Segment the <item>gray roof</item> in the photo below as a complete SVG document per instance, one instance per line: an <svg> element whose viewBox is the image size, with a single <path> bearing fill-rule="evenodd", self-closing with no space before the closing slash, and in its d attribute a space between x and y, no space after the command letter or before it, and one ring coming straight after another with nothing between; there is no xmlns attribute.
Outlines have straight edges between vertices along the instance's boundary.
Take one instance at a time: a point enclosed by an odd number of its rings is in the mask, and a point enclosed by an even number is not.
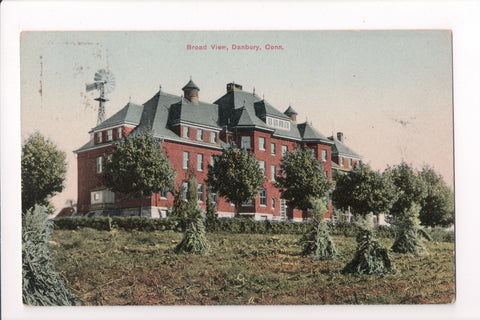
<svg viewBox="0 0 480 320"><path fill-rule="evenodd" d="M354 158L361 159L361 156L359 155L354 151L348 147L342 142L341 142L335 137L332 136L327 138L332 141L333 141L332 151L332 155L341 155L348 156Z"/></svg>
<svg viewBox="0 0 480 320"><path fill-rule="evenodd" d="M314 141L320 141L332 144L330 140L314 129L311 125L306 122L305 123L299 124L297 125L298 129L299 130L303 140Z"/></svg>
<svg viewBox="0 0 480 320"><path fill-rule="evenodd" d="M92 129L94 131L109 127L115 126L126 123L137 125L139 124L143 109L143 105L138 105L130 102L126 105L116 113L97 126Z"/></svg>
<svg viewBox="0 0 480 320"><path fill-rule="evenodd" d="M240 126L246 126L250 122L250 126L254 126L274 131L273 135L289 139L301 140L302 138L298 129L288 116L285 115L276 109L263 99L260 99L257 95L244 91L230 91L214 102L219 107L219 126L227 126L231 129ZM282 119L291 122L290 130L284 130L268 127L265 122L265 116L267 115ZM245 113L242 109L246 109Z"/></svg>
<svg viewBox="0 0 480 320"><path fill-rule="evenodd" d="M290 115L295 114L293 115L298 115L298 114L290 105L284 113L286 115Z"/></svg>
<svg viewBox="0 0 480 320"><path fill-rule="evenodd" d="M178 124L181 122L185 122L212 127L220 129L218 122L218 106L214 104L205 103L203 102L193 103L186 99L182 99L180 102L180 97L178 97L177 101L170 106L168 117L168 125L171 126Z"/></svg>
<svg viewBox="0 0 480 320"><path fill-rule="evenodd" d="M189 89L196 89L200 91L200 89L191 79L182 89L182 90Z"/></svg>

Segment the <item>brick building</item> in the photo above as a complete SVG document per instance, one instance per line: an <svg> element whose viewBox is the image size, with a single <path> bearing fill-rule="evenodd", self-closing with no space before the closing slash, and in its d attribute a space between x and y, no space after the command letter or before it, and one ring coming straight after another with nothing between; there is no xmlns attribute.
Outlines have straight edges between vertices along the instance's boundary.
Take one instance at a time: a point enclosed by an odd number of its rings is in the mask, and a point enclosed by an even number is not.
<svg viewBox="0 0 480 320"><path fill-rule="evenodd" d="M344 145L340 132L337 138L327 138L316 130L308 122L296 123L297 113L290 105L283 114L256 94L244 91L241 85L233 83L227 84L226 93L212 104L199 101L199 87L191 81L182 88L183 96L177 96L160 91L142 105L129 103L116 113L95 127L90 132L90 141L76 151L78 164L78 212L91 215L138 215L139 200L127 198L119 194L114 194L105 187L103 171L104 154L113 148L116 141L127 137L134 130L144 130L147 126L152 129L154 136L162 140L162 147L177 174L175 183L177 188L186 187L189 175L194 174L198 182L199 205L204 206L208 165L212 163L212 155L218 154L231 142L242 148L248 149L257 159L266 176L262 191L251 204L242 206L240 214L253 216L257 220L284 220L303 221L302 211L291 208L281 197L278 189L274 187L275 173L279 171L281 160L286 153L302 145L309 147L318 161L322 163L328 178L332 179L332 165L337 170L347 170L355 165L361 158ZM143 199L143 207L142 216L153 217L165 217L168 208L173 206L173 194L162 192ZM221 198L215 196L218 217L234 217L234 205Z"/></svg>

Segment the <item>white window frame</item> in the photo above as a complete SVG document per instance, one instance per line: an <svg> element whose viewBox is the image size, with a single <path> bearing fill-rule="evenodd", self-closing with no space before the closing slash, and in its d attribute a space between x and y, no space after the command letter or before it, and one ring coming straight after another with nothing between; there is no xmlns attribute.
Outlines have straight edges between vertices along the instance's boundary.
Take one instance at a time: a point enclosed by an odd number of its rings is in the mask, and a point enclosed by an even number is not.
<svg viewBox="0 0 480 320"><path fill-rule="evenodd" d="M167 199L168 197L168 191L166 190L162 190L160 193L160 199Z"/></svg>
<svg viewBox="0 0 480 320"><path fill-rule="evenodd" d="M197 129L197 133L196 138L197 141L203 141L203 130L201 129Z"/></svg>
<svg viewBox="0 0 480 320"><path fill-rule="evenodd" d="M340 164L343 168L344 164L344 157L340 157Z"/></svg>
<svg viewBox="0 0 480 320"><path fill-rule="evenodd" d="M266 138L264 137L258 137L258 141L259 145L258 147L260 151L265 151L266 145Z"/></svg>
<svg viewBox="0 0 480 320"><path fill-rule="evenodd" d="M266 162L264 161L258 161L259 163L259 167L262 171L265 177L266 175Z"/></svg>
<svg viewBox="0 0 480 320"><path fill-rule="evenodd" d="M190 128L186 126L183 126L182 129L182 137L185 138L189 138L189 133L190 129L189 131Z"/></svg>
<svg viewBox="0 0 480 320"><path fill-rule="evenodd" d="M99 156L98 158L97 156L97 174L103 173L104 169L103 163L104 165L104 160L103 156Z"/></svg>
<svg viewBox="0 0 480 320"><path fill-rule="evenodd" d="M271 143L270 151L271 155L276 155L276 145L275 143Z"/></svg>
<svg viewBox="0 0 480 320"><path fill-rule="evenodd" d="M183 151L183 169L188 169L189 161L189 152L185 151Z"/></svg>
<svg viewBox="0 0 480 320"><path fill-rule="evenodd" d="M216 143L217 137L217 133L212 131L211 133L210 131L210 143Z"/></svg>
<svg viewBox="0 0 480 320"><path fill-rule="evenodd" d="M251 148L251 137L249 136L241 136L241 148L243 149L250 150Z"/></svg>
<svg viewBox="0 0 480 320"><path fill-rule="evenodd" d="M117 128L117 137L118 139L122 139L122 128L120 127L121 128Z"/></svg>
<svg viewBox="0 0 480 320"><path fill-rule="evenodd" d="M326 162L327 161L328 155L327 150L322 150L322 162Z"/></svg>
<svg viewBox="0 0 480 320"><path fill-rule="evenodd" d="M204 184L200 183L199 182L197 189L197 193L198 201L203 203L205 199L204 188Z"/></svg>
<svg viewBox="0 0 480 320"><path fill-rule="evenodd" d="M102 132L98 132L97 135L97 143L102 143L102 137L103 139L102 135Z"/></svg>
<svg viewBox="0 0 480 320"><path fill-rule="evenodd" d="M353 166L353 159L349 158L348 160L348 164L349 168L352 168Z"/></svg>
<svg viewBox="0 0 480 320"><path fill-rule="evenodd" d="M187 200L188 196L188 191L189 185L188 187L188 182L184 181L183 183L182 181L182 198L183 200Z"/></svg>
<svg viewBox="0 0 480 320"><path fill-rule="evenodd" d="M107 141L112 141L113 139L113 134L112 129L108 130L107 131Z"/></svg>
<svg viewBox="0 0 480 320"><path fill-rule="evenodd" d="M267 205L267 191L268 190L264 189L260 192L259 202L261 207L266 207ZM265 203L262 203L263 202Z"/></svg>
<svg viewBox="0 0 480 320"><path fill-rule="evenodd" d="M270 167L271 178L270 176L270 181L274 182L276 181L275 176L276 178L276 166L272 165Z"/></svg>
<svg viewBox="0 0 480 320"><path fill-rule="evenodd" d="M271 198L271 209L275 209L275 199L273 198Z"/></svg>
<svg viewBox="0 0 480 320"><path fill-rule="evenodd" d="M282 154L282 157L285 157L288 152L288 146L284 145L281 146L282 152L281 150Z"/></svg>
<svg viewBox="0 0 480 320"><path fill-rule="evenodd" d="M203 154L197 154L197 171L203 171Z"/></svg>

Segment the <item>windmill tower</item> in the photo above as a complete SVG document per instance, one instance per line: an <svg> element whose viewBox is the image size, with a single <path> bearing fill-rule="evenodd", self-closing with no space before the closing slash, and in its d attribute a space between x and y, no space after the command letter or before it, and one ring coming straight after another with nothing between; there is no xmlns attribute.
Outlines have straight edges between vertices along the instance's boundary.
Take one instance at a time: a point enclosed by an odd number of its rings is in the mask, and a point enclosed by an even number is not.
<svg viewBox="0 0 480 320"><path fill-rule="evenodd" d="M115 78L113 74L108 71L104 69L99 69L95 74L94 79L94 83L86 85L86 91L88 92L94 90L99 90L100 96L94 100L99 101L97 125L101 123L105 120L105 102L110 100L105 98L105 94L109 93L114 90L115 84Z"/></svg>

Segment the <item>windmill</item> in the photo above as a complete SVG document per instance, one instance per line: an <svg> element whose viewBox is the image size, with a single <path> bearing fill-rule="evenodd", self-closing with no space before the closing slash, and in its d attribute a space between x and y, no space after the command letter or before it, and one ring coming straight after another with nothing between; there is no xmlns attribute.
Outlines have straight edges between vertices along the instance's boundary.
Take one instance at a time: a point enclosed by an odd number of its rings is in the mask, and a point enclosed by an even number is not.
<svg viewBox="0 0 480 320"><path fill-rule="evenodd" d="M99 69L95 74L94 79L94 83L86 85L86 91L88 92L94 90L100 90L100 97L94 100L99 101L98 117L97 121L97 125L101 123L105 120L105 107L104 103L109 100L105 98L105 94L109 93L114 90L115 84L115 78L113 74L108 71L104 69Z"/></svg>

